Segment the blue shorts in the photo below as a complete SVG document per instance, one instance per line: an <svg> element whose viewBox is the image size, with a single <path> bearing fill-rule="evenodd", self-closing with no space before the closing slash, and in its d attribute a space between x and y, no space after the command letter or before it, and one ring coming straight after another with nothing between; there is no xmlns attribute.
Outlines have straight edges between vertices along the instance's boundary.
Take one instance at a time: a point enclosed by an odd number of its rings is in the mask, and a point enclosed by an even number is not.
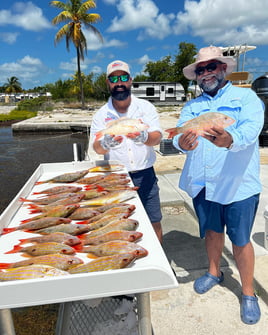
<svg viewBox="0 0 268 335"><path fill-rule="evenodd" d="M155 174L153 167L134 172L128 172L135 186L139 187L138 192L141 201L150 220L152 224L155 223L160 222L162 218L158 183L157 185L158 180Z"/></svg>
<svg viewBox="0 0 268 335"><path fill-rule="evenodd" d="M259 194L254 195L246 199L225 205L210 201L205 199L205 189L204 187L194 199L193 197L193 203L199 222L200 237L204 238L207 230L211 230L222 234L226 225L226 232L233 244L237 246L243 246L250 242L250 237L259 201Z"/></svg>

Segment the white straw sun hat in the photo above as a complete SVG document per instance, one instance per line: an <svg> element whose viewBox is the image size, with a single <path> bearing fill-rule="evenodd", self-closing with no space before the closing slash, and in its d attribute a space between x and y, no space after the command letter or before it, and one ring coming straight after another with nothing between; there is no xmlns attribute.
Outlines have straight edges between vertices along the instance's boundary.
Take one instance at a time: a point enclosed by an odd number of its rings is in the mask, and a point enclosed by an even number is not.
<svg viewBox="0 0 268 335"><path fill-rule="evenodd" d="M209 47L201 48L196 56L196 61L193 63L183 68L183 73L186 78L190 80L194 80L196 79L196 75L195 70L198 64L202 62L205 62L211 60L217 60L222 62L223 63L227 64L226 73L226 75L232 73L236 65L236 60L231 56L224 56L220 47L210 46Z"/></svg>

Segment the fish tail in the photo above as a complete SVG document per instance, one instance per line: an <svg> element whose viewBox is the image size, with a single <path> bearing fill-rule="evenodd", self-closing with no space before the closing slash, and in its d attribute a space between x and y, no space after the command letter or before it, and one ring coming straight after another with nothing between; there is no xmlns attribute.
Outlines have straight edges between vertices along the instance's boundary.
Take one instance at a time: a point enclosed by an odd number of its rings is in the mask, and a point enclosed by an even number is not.
<svg viewBox="0 0 268 335"><path fill-rule="evenodd" d="M22 247L18 245L15 245L12 250L5 252L5 254L7 254L16 253L21 251Z"/></svg>
<svg viewBox="0 0 268 335"><path fill-rule="evenodd" d="M6 269L10 268L11 263L0 263L0 269Z"/></svg>
<svg viewBox="0 0 268 335"><path fill-rule="evenodd" d="M172 138L181 132L177 129L179 128L170 128L165 130L165 131L169 133L168 138Z"/></svg>
<svg viewBox="0 0 268 335"><path fill-rule="evenodd" d="M20 243L18 245L20 246L26 243L28 243L29 239L27 238L23 239L19 239Z"/></svg>
<svg viewBox="0 0 268 335"><path fill-rule="evenodd" d="M95 134L95 138L96 140L100 140L100 139L103 135L101 131L100 131Z"/></svg>
<svg viewBox="0 0 268 335"><path fill-rule="evenodd" d="M21 197L20 196L19 201L24 202L29 202L32 200L29 200L23 197Z"/></svg>
<svg viewBox="0 0 268 335"><path fill-rule="evenodd" d="M48 181L39 181L35 182L35 185L39 185L47 182Z"/></svg>
<svg viewBox="0 0 268 335"><path fill-rule="evenodd" d="M16 231L16 228L14 227L10 228L3 228L2 235Z"/></svg>

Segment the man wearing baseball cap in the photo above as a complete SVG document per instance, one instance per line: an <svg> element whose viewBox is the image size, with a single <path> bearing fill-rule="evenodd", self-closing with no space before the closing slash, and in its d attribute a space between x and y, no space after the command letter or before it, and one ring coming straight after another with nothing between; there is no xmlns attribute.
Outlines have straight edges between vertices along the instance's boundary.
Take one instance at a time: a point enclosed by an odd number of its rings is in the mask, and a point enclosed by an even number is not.
<svg viewBox="0 0 268 335"><path fill-rule="evenodd" d="M232 57L223 55L221 48L210 46L199 50L195 62L187 66L183 70L185 77L191 80L196 80L202 90L202 94L196 98L186 103L181 113L177 126L181 126L188 121L209 112L216 112L225 114L233 119L234 123L226 128L217 125L207 126L199 137L196 130L191 129L173 137L173 145L187 154L186 161L179 182L179 187L186 191L193 199L193 203L199 222L200 237L205 239L206 248L209 266L208 271L194 282L194 289L199 294L203 294L224 280L224 275L220 268L221 257L224 245L225 230L232 243L234 256L240 276L242 287L242 293L240 313L242 321L247 324L254 324L258 322L261 314L257 297L254 292L253 284L254 268L254 251L250 238L255 216L258 206L261 187L259 176L259 150L258 137L262 129L264 120L264 106L253 90L248 88L236 87L226 80L225 76L233 71L237 63Z"/></svg>
<svg viewBox="0 0 268 335"><path fill-rule="evenodd" d="M108 102L97 111L93 117L90 132L90 140L96 153L104 155L104 159L112 160L116 160L124 164L132 180L134 185L138 187L138 193L141 200L158 238L162 243L162 232L161 221L162 217L160 204L159 191L157 180L153 166L156 159L156 155L153 147L161 142L162 135L162 131L160 126L158 114L154 105L145 100L139 99L131 94L132 79L130 75L129 65L121 60L116 60L107 65L107 77L106 81L111 94ZM123 117L127 117L131 119L139 119L148 126L147 130L131 133L124 136L106 135L99 139L94 135L98 132L106 128L107 124Z"/></svg>

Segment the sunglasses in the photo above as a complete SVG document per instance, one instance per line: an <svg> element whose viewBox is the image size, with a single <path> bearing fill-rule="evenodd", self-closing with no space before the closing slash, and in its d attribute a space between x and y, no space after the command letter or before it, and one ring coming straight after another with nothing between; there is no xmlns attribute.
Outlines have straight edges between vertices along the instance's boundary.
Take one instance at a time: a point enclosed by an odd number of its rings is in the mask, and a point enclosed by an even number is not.
<svg viewBox="0 0 268 335"><path fill-rule="evenodd" d="M197 76L199 76L203 74L204 74L205 70L208 72L212 72L216 70L219 64L224 64L221 62L213 62L211 63L210 63L205 66L200 66L195 69L195 72Z"/></svg>
<svg viewBox="0 0 268 335"><path fill-rule="evenodd" d="M109 76L108 78L111 83L116 83L120 80L122 81L120 82L125 82L129 81L130 77L130 75L128 74L123 74L125 75L115 76Z"/></svg>

